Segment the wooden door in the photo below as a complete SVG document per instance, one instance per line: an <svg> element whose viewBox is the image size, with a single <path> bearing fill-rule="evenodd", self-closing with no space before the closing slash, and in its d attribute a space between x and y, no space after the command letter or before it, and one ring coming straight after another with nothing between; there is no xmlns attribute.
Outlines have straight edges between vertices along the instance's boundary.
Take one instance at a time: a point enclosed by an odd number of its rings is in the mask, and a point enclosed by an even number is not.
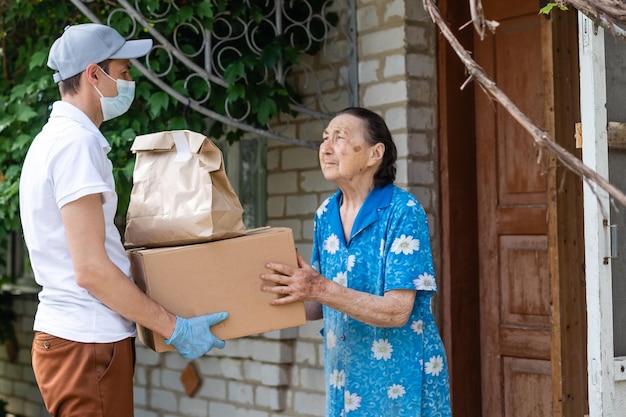
<svg viewBox="0 0 626 417"><path fill-rule="evenodd" d="M531 138L505 110L487 97L479 87L475 90L479 267L482 403L483 417L547 417L552 415L550 284L548 249L547 198L548 158L535 147ZM531 1L504 2L500 0L482 0L486 17L500 22L496 34L474 40L475 58L486 72L523 112L540 126L545 126L546 105L553 101L546 96L551 75L542 62L542 17L538 15L538 2Z"/></svg>
<svg viewBox="0 0 626 417"><path fill-rule="evenodd" d="M442 332L450 364L453 412L456 417L546 416L555 417L583 416L588 414L586 346L586 328L582 182L551 155L539 155L531 140L500 107L488 99L477 84L466 82L466 68L440 35L438 52L441 221ZM481 41L467 28L454 31L458 38L514 102L567 151L581 158L574 140L574 126L579 120L577 17L575 10L553 13L549 19L536 15L535 5L526 1L502 2L483 0L487 18L500 21L497 33ZM471 19L467 0L439 0L439 5L450 28L461 28Z"/></svg>

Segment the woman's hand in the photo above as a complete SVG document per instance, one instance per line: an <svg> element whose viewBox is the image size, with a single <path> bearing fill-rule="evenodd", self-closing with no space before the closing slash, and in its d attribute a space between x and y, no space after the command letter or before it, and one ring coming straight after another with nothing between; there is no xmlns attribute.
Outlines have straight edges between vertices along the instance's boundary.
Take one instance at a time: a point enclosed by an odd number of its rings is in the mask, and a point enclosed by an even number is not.
<svg viewBox="0 0 626 417"><path fill-rule="evenodd" d="M280 297L271 301L271 304L276 305L286 304L298 301L315 301L324 290L328 281L310 266L298 252L297 256L298 268L287 265L270 262L265 267L274 273L261 274L260 277L263 281L271 282L277 285L262 285L262 291L279 295Z"/></svg>
<svg viewBox="0 0 626 417"><path fill-rule="evenodd" d="M271 262L265 266L274 273L261 274L259 278L277 285L262 285L262 291L279 295L277 299L270 301L274 305L280 305L300 301L319 303L340 311L364 323L379 327L400 327L406 324L412 310L416 294L415 290L403 289L391 290L380 296L350 289L325 278L316 271L298 254L298 268L290 266ZM312 320L321 318L321 309L317 308L314 315L309 312L309 305L307 311L307 319Z"/></svg>

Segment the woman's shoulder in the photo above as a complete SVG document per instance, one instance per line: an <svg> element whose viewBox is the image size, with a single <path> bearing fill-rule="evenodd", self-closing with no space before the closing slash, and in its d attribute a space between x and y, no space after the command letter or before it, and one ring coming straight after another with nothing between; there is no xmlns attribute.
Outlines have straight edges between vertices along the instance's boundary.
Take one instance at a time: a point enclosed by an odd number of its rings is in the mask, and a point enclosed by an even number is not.
<svg viewBox="0 0 626 417"><path fill-rule="evenodd" d="M424 210L418 199L410 192L395 185L392 185L393 189L392 199L391 200L392 204L399 208L406 208L410 210L416 210L424 212Z"/></svg>

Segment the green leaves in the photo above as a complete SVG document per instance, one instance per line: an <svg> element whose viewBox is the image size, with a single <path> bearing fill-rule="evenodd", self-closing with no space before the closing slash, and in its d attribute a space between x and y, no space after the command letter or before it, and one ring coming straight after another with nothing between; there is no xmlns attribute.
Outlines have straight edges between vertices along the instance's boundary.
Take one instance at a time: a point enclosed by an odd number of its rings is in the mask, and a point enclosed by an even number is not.
<svg viewBox="0 0 626 417"><path fill-rule="evenodd" d="M160 81L172 87L178 94L201 103L212 111L237 118L250 125L263 128L273 118L282 113L291 113L289 104L297 100L295 88L276 78L287 68L299 62L301 53L312 54L319 50L321 42L313 41L301 30L292 30L283 35L275 33L274 20L275 3L264 0L237 1L229 0L144 0L135 2L145 16L163 16L150 23L156 31L183 48L188 59L201 68L208 68L204 58L211 58L212 70L220 73L227 85L216 84L193 73L163 49L156 49L150 55L150 68L160 75ZM52 0L0 0L0 154L0 239L19 226L17 193L22 163L30 143L46 122L53 102L59 99L59 91L46 64L51 43L62 34L65 26L90 22L72 3ZM136 135L164 130L187 129L203 132L214 138L224 137L231 142L241 140L243 132L218 122L208 123L206 117L193 111L186 102L180 103L147 79L134 67L131 74L137 85L136 98L128 113L103 124L100 128L113 147L108 156L112 159L119 198L118 214L124 217L131 188L134 157L129 149ZM137 38L149 36L146 29L134 24L124 13L110 13L118 7L116 2L85 2L85 6L103 22L108 22L125 36ZM301 19L310 13L317 16L324 13L326 2L309 0L307 4L301 1L286 2L287 12ZM205 51L208 35L218 33L229 38L219 65L215 64L218 52L211 56ZM322 39L327 28L325 24L318 22L310 27L314 39ZM332 25L337 24L338 16L327 13L326 20ZM237 36L244 31L247 35Z"/></svg>
<svg viewBox="0 0 626 417"><path fill-rule="evenodd" d="M228 90L228 100L232 102L234 102L240 99L245 99L246 97L246 89L244 85L240 84L236 84L231 86Z"/></svg>
<svg viewBox="0 0 626 417"><path fill-rule="evenodd" d="M33 70L34 68L41 67L47 63L48 54L47 54L45 50L37 50L31 57L28 68L29 70Z"/></svg>
<svg viewBox="0 0 626 417"><path fill-rule="evenodd" d="M198 4L196 9L196 13L198 17L205 18L209 20L212 20L214 16L213 7L212 3L207 2L203 2L199 4Z"/></svg>
<svg viewBox="0 0 626 417"><path fill-rule="evenodd" d="M33 110L33 108L25 103L16 103L15 107L16 120L22 122L26 122L37 117L38 113Z"/></svg>
<svg viewBox="0 0 626 417"><path fill-rule="evenodd" d="M257 119L260 124L265 124L273 117L277 114L277 106L275 102L269 97L262 97L259 101L259 103L257 115Z"/></svg>
<svg viewBox="0 0 626 417"><path fill-rule="evenodd" d="M162 91L160 91L151 95L147 106L151 117L154 118L158 117L161 112L167 109L169 105L170 100L170 96L166 93Z"/></svg>
<svg viewBox="0 0 626 417"><path fill-rule="evenodd" d="M0 118L0 134L1 134L3 130L4 130L11 125L11 123L15 120L14 116L4 113Z"/></svg>
<svg viewBox="0 0 626 417"><path fill-rule="evenodd" d="M554 7L558 7L559 9L563 11L568 10L567 6L563 4L555 3L549 3L540 9L539 14L544 14L549 15Z"/></svg>

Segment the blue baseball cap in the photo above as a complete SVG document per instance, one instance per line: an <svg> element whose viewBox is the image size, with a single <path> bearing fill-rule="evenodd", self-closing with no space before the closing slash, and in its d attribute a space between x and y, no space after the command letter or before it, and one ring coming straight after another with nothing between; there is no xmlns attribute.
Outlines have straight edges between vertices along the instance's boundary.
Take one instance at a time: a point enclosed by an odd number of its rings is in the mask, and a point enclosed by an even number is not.
<svg viewBox="0 0 626 417"><path fill-rule="evenodd" d="M84 71L89 64L93 63L97 64L108 59L129 59L136 58L146 55L152 47L154 42L150 39L127 40L114 29L106 25L89 23L66 27L62 36L55 41L50 50L47 66L56 71L53 77L56 83L76 75Z"/></svg>

